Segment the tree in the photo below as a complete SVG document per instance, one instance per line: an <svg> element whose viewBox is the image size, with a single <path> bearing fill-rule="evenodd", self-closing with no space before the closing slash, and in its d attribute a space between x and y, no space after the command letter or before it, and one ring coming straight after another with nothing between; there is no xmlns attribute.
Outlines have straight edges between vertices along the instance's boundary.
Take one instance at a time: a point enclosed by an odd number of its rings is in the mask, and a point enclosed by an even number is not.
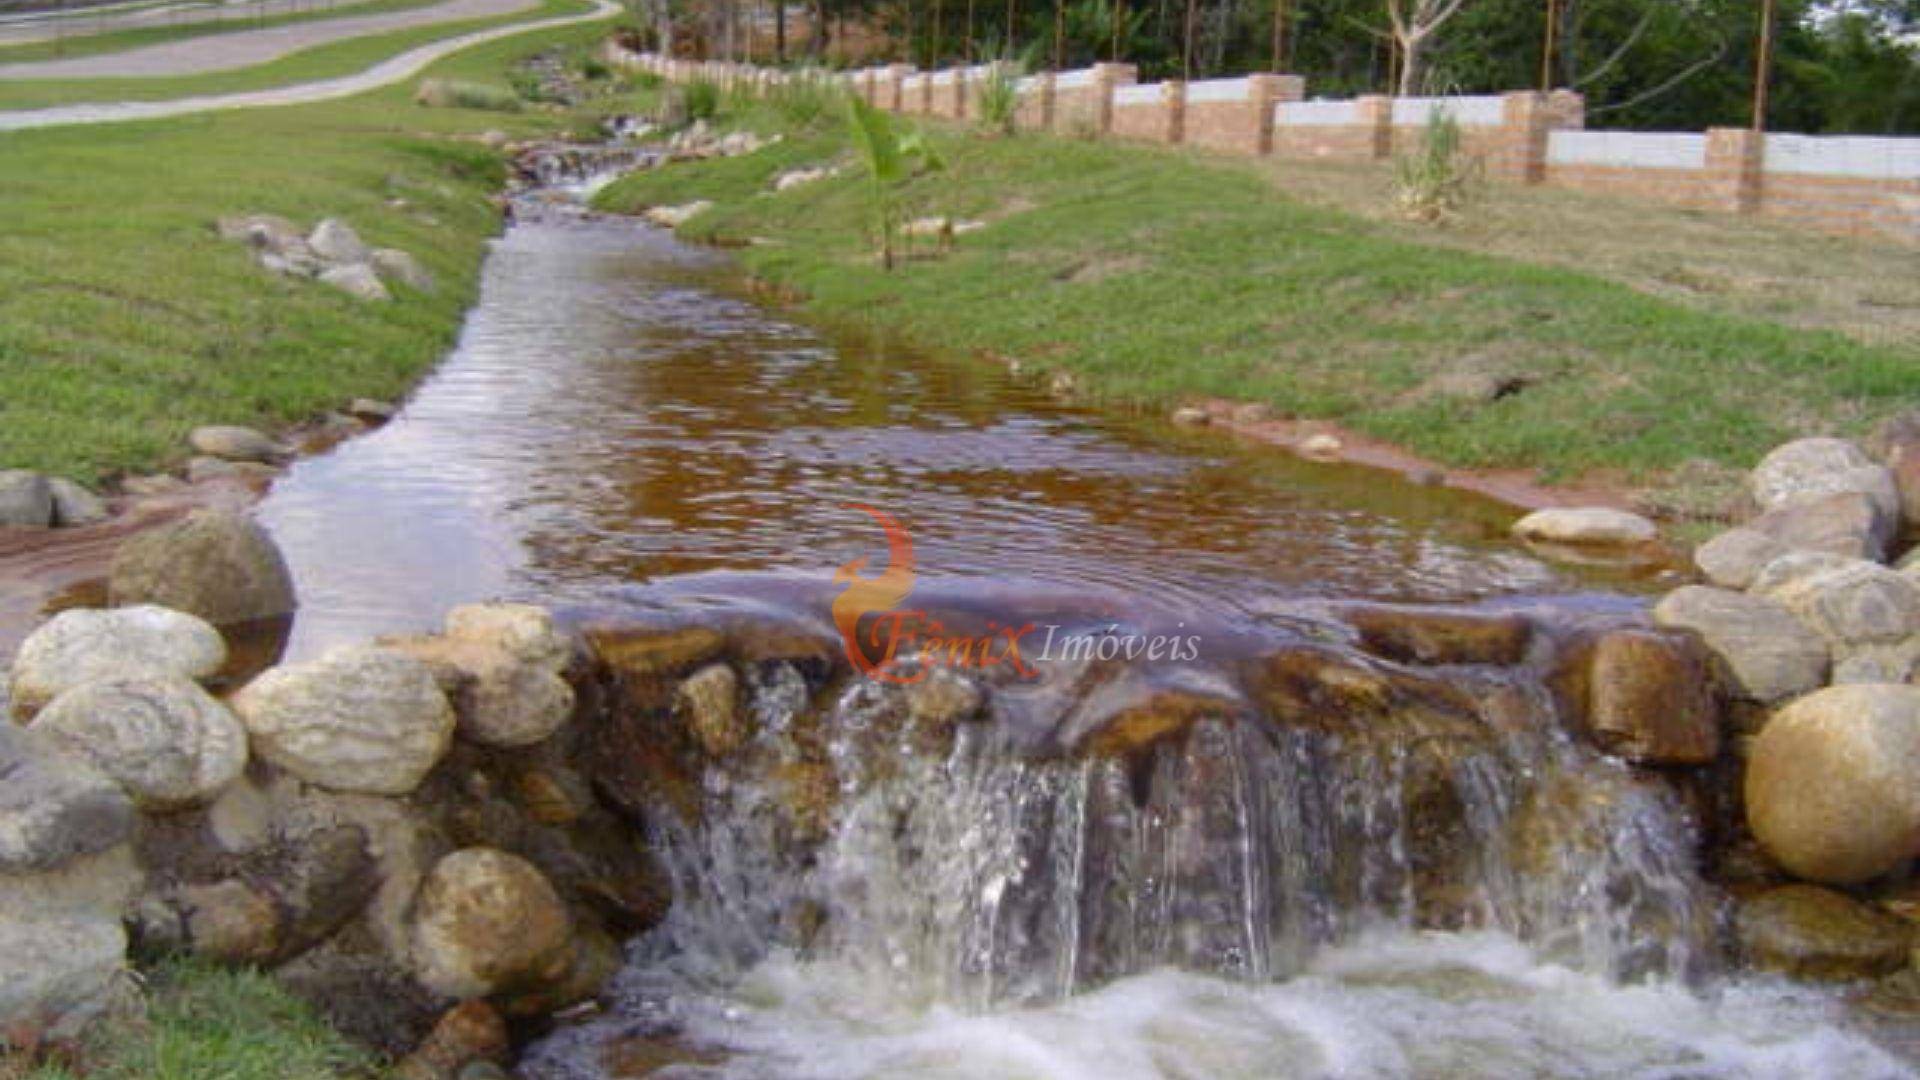
<svg viewBox="0 0 1920 1080"><path fill-rule="evenodd" d="M1391 33L1399 56L1399 77L1396 92L1404 97L1416 94L1422 89L1425 73L1425 55L1433 35L1462 9L1467 0L1386 0Z"/></svg>

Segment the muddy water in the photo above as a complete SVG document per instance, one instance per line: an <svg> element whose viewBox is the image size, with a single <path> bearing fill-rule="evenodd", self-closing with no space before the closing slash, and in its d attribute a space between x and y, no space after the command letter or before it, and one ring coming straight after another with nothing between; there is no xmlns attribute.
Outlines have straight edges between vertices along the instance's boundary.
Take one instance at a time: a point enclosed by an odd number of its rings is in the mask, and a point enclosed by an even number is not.
<svg viewBox="0 0 1920 1080"><path fill-rule="evenodd" d="M1503 539L1512 512L1472 497L1402 483L1367 469L1315 465L1152 422L1130 422L1063 405L989 364L935 360L869 338L824 335L743 298L725 262L639 225L555 217L513 229L488 261L481 298L454 353L387 429L295 466L260 510L291 559L303 603L293 653L382 631L429 626L448 605L490 595L595 604L636 596L650 580L711 571L754 571L823 584L835 568L864 553L877 571L885 540L874 520L846 504L865 503L894 515L912 534L920 588L964 594L985 588L1098 596L1231 624L1307 596L1455 600L1520 592L1562 592L1594 585L1519 551Z"/></svg>

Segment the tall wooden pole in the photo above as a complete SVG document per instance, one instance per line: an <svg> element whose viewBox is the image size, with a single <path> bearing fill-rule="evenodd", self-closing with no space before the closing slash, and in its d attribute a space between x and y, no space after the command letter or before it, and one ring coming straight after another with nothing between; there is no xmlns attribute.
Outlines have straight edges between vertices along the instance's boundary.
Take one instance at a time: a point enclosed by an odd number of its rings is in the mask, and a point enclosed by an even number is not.
<svg viewBox="0 0 1920 1080"><path fill-rule="evenodd" d="M967 66L972 66L974 59L974 35L976 0L967 0L965 27L965 37L963 51L963 59Z"/></svg>
<svg viewBox="0 0 1920 1080"><path fill-rule="evenodd" d="M1773 32L1775 17L1775 0L1762 0L1758 52L1756 63L1751 126L1754 132L1764 132L1766 128L1768 97L1773 47Z"/></svg>
<svg viewBox="0 0 1920 1080"><path fill-rule="evenodd" d="M942 0L934 0L932 15L932 22L928 70L937 70L940 60L942 40Z"/></svg>
<svg viewBox="0 0 1920 1080"><path fill-rule="evenodd" d="M1271 48L1270 71L1276 74L1283 72L1285 34L1284 30L1286 9L1285 0L1274 0L1271 35Z"/></svg>
<svg viewBox="0 0 1920 1080"><path fill-rule="evenodd" d="M1541 79L1540 89L1544 93L1552 91L1553 75L1552 73L1559 17L1559 7L1558 0L1546 0L1546 18L1542 56Z"/></svg>
<svg viewBox="0 0 1920 1080"><path fill-rule="evenodd" d="M1009 59L1012 59L1017 48L1016 32L1017 20L1017 0L1008 0L1006 14L1006 47Z"/></svg>
<svg viewBox="0 0 1920 1080"><path fill-rule="evenodd" d="M1066 0L1055 0L1054 55L1053 67L1055 71L1065 71L1064 62L1065 28L1065 9Z"/></svg>
<svg viewBox="0 0 1920 1080"><path fill-rule="evenodd" d="M1125 0L1112 0L1111 15L1111 35L1110 60L1115 63L1121 62L1121 44L1122 28L1126 18L1126 11Z"/></svg>
<svg viewBox="0 0 1920 1080"><path fill-rule="evenodd" d="M1197 0L1188 0L1185 19L1182 65L1182 80L1190 82L1192 78L1193 60L1193 40L1197 11Z"/></svg>

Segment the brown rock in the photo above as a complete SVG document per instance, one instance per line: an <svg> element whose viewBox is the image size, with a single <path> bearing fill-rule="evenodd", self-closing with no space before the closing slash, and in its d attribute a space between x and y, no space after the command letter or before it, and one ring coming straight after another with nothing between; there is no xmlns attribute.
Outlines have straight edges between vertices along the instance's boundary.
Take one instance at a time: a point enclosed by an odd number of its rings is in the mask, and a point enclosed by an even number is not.
<svg viewBox="0 0 1920 1080"><path fill-rule="evenodd" d="M395 1080L455 1080L463 1066L476 1061L497 1061L505 1058L510 1049L508 1028L500 1013L484 1001L467 1001L456 1006L444 1014L417 1048L397 1065L394 1071Z"/></svg>
<svg viewBox="0 0 1920 1080"><path fill-rule="evenodd" d="M1553 677L1554 689L1597 747L1633 761L1657 764L1702 764L1712 761L1720 751L1720 717L1710 686L1707 665L1698 645L1686 636L1647 630L1627 629L1608 631L1575 647L1563 658Z"/></svg>
<svg viewBox="0 0 1920 1080"><path fill-rule="evenodd" d="M1745 528L1770 539L1783 551L1812 551L1877 561L1884 560L1898 522L1882 512L1870 496L1857 492L1841 492L1792 502L1748 522Z"/></svg>
<svg viewBox="0 0 1920 1080"><path fill-rule="evenodd" d="M135 535L116 549L109 576L109 597L114 606L149 603L195 615L219 626L289 615L297 606L291 576L278 548L263 528L240 514L223 510L200 510L182 520Z"/></svg>
<svg viewBox="0 0 1920 1080"><path fill-rule="evenodd" d="M421 984L438 993L464 999L539 988L564 976L574 962L572 916L541 871L523 859L492 848L468 848L443 857L422 881L411 926L413 968Z"/></svg>
<svg viewBox="0 0 1920 1080"><path fill-rule="evenodd" d="M622 676L644 678L672 674L718 656L726 645L725 637L717 631L703 627L664 629L628 626L587 627L584 637L596 657L609 669Z"/></svg>
<svg viewBox="0 0 1920 1080"><path fill-rule="evenodd" d="M181 892L180 900L187 940L197 955L219 962L234 964L260 964L272 959L280 951L281 931L279 912L271 898L241 881L231 879L209 885L188 887Z"/></svg>
<svg viewBox="0 0 1920 1080"><path fill-rule="evenodd" d="M708 757L717 759L729 756L745 745L750 733L740 710L738 679L731 667L722 662L706 666L684 680L677 690L675 708L698 744Z"/></svg>
<svg viewBox="0 0 1920 1080"><path fill-rule="evenodd" d="M1904 922L1831 890L1811 885L1788 885L1742 902L1736 916L1736 931L1743 953L1754 966L1804 979L1849 980L1887 974L1906 966L1913 938L1912 928Z"/></svg>
<svg viewBox="0 0 1920 1080"><path fill-rule="evenodd" d="M1372 653L1395 661L1434 665L1463 664L1513 665L1523 660L1531 637L1531 624L1522 616L1433 608L1391 607L1357 607L1343 612L1344 619L1360 631L1362 646Z"/></svg>

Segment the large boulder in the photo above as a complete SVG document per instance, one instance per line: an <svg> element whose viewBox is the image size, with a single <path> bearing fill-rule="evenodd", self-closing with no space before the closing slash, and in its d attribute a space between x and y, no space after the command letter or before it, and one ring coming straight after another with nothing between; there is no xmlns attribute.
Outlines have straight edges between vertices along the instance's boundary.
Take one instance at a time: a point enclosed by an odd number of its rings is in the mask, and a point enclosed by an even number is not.
<svg viewBox="0 0 1920 1080"><path fill-rule="evenodd" d="M306 781L336 791L399 796L412 791L447 751L456 723L453 710L428 667L416 660L377 648L352 646L334 650L314 661L269 669L233 696L231 704L251 736L255 754Z"/></svg>
<svg viewBox="0 0 1920 1080"><path fill-rule="evenodd" d="M292 578L281 552L264 529L243 515L229 510L208 509L194 512L178 522L148 530L124 542L115 553L109 576L109 601L116 606L151 603L187 612L219 625L291 615L296 605Z"/></svg>
<svg viewBox="0 0 1920 1080"><path fill-rule="evenodd" d="M445 618L445 633L450 638L495 647L524 662L556 671L564 669L572 659L574 648L572 640L555 626L550 612L536 605L498 602L461 605L451 610Z"/></svg>
<svg viewBox="0 0 1920 1080"><path fill-rule="evenodd" d="M249 427L230 425L214 425L195 428L188 436L189 444L197 453L228 461L240 462L272 463L287 455L287 448L266 435Z"/></svg>
<svg viewBox="0 0 1920 1080"><path fill-rule="evenodd" d="M351 226L337 218L326 218L319 222L307 239L307 245L319 257L330 262L351 264L367 262L371 257L372 252Z"/></svg>
<svg viewBox="0 0 1920 1080"><path fill-rule="evenodd" d="M1734 527L1699 545L1693 555L1694 564L1713 585L1728 589L1743 590L1750 587L1763 568L1790 550L1783 543L1762 532L1747 527Z"/></svg>
<svg viewBox="0 0 1920 1080"><path fill-rule="evenodd" d="M1834 884L1857 884L1903 867L1920 849L1920 688L1905 685L1859 684L1827 688L1791 703L1770 719L1751 747L1744 792L1748 821L1758 841L1781 866L1802 879Z"/></svg>
<svg viewBox="0 0 1920 1080"><path fill-rule="evenodd" d="M468 848L443 857L425 878L416 901L411 929L413 970L422 984L439 994L465 999L533 989L564 977L574 962L572 916L541 871L522 858L491 848Z"/></svg>
<svg viewBox="0 0 1920 1080"><path fill-rule="evenodd" d="M1754 588L1787 608L1795 617L1837 648L1896 643L1920 633L1920 581L1874 562L1863 560L1845 560L1774 582L1772 565L1764 572Z"/></svg>
<svg viewBox="0 0 1920 1080"><path fill-rule="evenodd" d="M1802 979L1851 980L1887 974L1905 968L1914 936L1913 927L1903 919L1879 911L1839 893L1814 885L1787 885L1748 899L1740 903L1735 920L1736 935L1749 964Z"/></svg>
<svg viewBox="0 0 1920 1080"><path fill-rule="evenodd" d="M1750 491L1763 512L1774 510L1809 498L1839 493L1858 493L1869 497L1881 515L1896 519L1900 510L1899 498L1891 473L1851 442L1833 438L1805 438L1778 447L1763 458L1750 475Z"/></svg>
<svg viewBox="0 0 1920 1080"><path fill-rule="evenodd" d="M460 737L477 744L501 748L524 747L542 741L560 729L571 716L576 702L573 686L550 667L528 661L499 646L477 640L430 636L382 639L381 647L426 663L455 710Z"/></svg>
<svg viewBox="0 0 1920 1080"><path fill-rule="evenodd" d="M1658 764L1705 764L1718 756L1720 745L1719 713L1699 646L1685 636L1653 631L1622 629L1604 632L1569 651L1555 673L1554 686L1592 742L1604 750L1636 762Z"/></svg>
<svg viewBox="0 0 1920 1080"><path fill-rule="evenodd" d="M1579 507L1575 508L1549 508L1530 513L1514 524L1513 533L1521 539L1577 546L1611 546L1648 544L1659 538L1657 527L1645 518L1630 512L1600 507Z"/></svg>
<svg viewBox="0 0 1920 1080"><path fill-rule="evenodd" d="M122 845L66 862L57 869L27 875L0 875L0 1033L42 1040L72 1039L91 1023L136 1001L125 955L127 942L122 920L140 886L141 876L130 849Z"/></svg>
<svg viewBox="0 0 1920 1080"><path fill-rule="evenodd" d="M30 730L88 762L120 784L139 807L150 812L174 810L210 802L241 775L247 760L247 733L228 709L191 681L173 675L143 679L90 683L60 694L35 717Z"/></svg>
<svg viewBox="0 0 1920 1080"><path fill-rule="evenodd" d="M1532 635L1532 624L1522 615L1439 608L1364 606L1342 611L1343 619L1358 630L1362 647L1373 653L1399 662L1435 665L1468 664L1514 665L1525 657Z"/></svg>
<svg viewBox="0 0 1920 1080"><path fill-rule="evenodd" d="M127 842L136 823L133 805L118 784L83 761L59 752L42 740L13 725L0 722L0 836L0 877L51 869L82 856L96 854Z"/></svg>
<svg viewBox="0 0 1920 1080"><path fill-rule="evenodd" d="M219 632L202 618L148 604L114 609L73 609L57 614L29 635L18 650L11 673L10 689L15 710L29 715L63 692L91 682L115 679L173 676L198 680L217 674L227 661L227 647Z"/></svg>
<svg viewBox="0 0 1920 1080"><path fill-rule="evenodd" d="M0 526L47 527L54 522L54 504L51 486L45 477L27 470L0 470Z"/></svg>
<svg viewBox="0 0 1920 1080"><path fill-rule="evenodd" d="M48 480L54 508L53 523L58 526L69 527L92 524L106 519L109 515L107 504L97 495L74 481L56 477Z"/></svg>
<svg viewBox="0 0 1920 1080"><path fill-rule="evenodd" d="M1768 704L1821 686L1828 672L1831 651L1824 640L1801 624L1784 606L1766 598L1702 586L1686 586L1668 595L1657 604L1652 615L1659 626L1693 631L1723 664L1730 678L1730 690L1748 699Z"/></svg>
<svg viewBox="0 0 1920 1080"><path fill-rule="evenodd" d="M1748 522L1744 529L1762 535L1775 544L1781 553L1792 551L1823 552L1855 559L1884 560L1897 531L1898 518L1883 511L1870 496L1856 492L1837 492L1831 494L1805 497L1771 510Z"/></svg>
<svg viewBox="0 0 1920 1080"><path fill-rule="evenodd" d="M391 299L391 294L376 271L369 265L363 262L329 267L318 275L319 280L360 300L372 302L383 302Z"/></svg>
<svg viewBox="0 0 1920 1080"><path fill-rule="evenodd" d="M399 282L412 289L422 292L432 292L435 283L432 276L413 255L405 251L396 249L379 249L372 252L371 265L382 278Z"/></svg>

